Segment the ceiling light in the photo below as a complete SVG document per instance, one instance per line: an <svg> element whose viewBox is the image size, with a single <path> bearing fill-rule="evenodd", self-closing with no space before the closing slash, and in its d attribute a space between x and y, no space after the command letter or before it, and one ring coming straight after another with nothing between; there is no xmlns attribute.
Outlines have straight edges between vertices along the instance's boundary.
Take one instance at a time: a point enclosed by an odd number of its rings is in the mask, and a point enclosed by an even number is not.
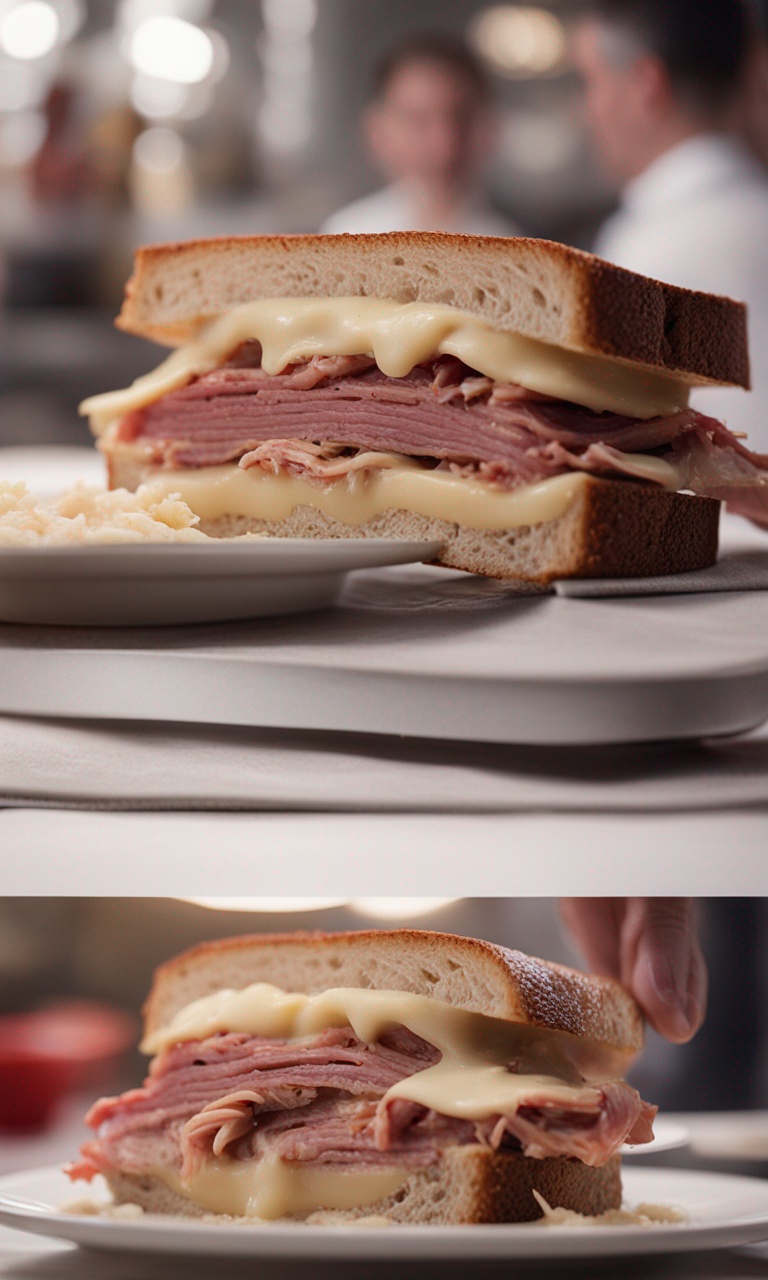
<svg viewBox="0 0 768 1280"><path fill-rule="evenodd" d="M43 57L52 51L58 41L60 30L59 18L54 8L43 0L27 0L7 10L0 21L0 44L6 53L15 58L23 60L32 60Z"/></svg>
<svg viewBox="0 0 768 1280"><path fill-rule="evenodd" d="M370 897L351 900L349 905L359 913L378 919L399 920L422 916L459 900L454 898L400 897Z"/></svg>
<svg viewBox="0 0 768 1280"><path fill-rule="evenodd" d="M561 21L547 9L518 7L514 5L500 5L486 9L477 15L470 27L470 38L475 48L497 73L513 77L543 74L553 71L562 63L567 45L565 30Z"/></svg>
<svg viewBox="0 0 768 1280"><path fill-rule="evenodd" d="M147 19L138 26L130 40L130 59L136 69L144 74L184 84L193 84L204 80L211 70L214 59L214 46L207 33L185 20L169 15L160 15Z"/></svg>
<svg viewBox="0 0 768 1280"><path fill-rule="evenodd" d="M347 900L342 898L302 897L185 897L180 900L211 909L217 910L270 913L297 913L331 908L345 905Z"/></svg>

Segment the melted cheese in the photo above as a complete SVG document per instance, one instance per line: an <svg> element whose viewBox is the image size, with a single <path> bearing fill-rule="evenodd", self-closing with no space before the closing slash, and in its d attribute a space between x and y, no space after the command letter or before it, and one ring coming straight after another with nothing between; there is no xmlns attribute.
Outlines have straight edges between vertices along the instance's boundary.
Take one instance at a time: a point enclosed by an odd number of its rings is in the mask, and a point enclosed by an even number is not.
<svg viewBox="0 0 768 1280"><path fill-rule="evenodd" d="M343 481L323 487L283 471L276 475L254 467L246 470L229 465L196 469L147 471L146 482L152 496L159 498L177 494L204 522L228 515L275 521L286 520L297 505L313 507L350 526L360 526L384 512L399 509L481 530L509 529L551 521L563 515L584 485L583 473L572 472L506 493L485 483L407 465L376 471L350 485Z"/></svg>
<svg viewBox="0 0 768 1280"><path fill-rule="evenodd" d="M221 364L244 340L255 339L261 343L263 368L270 374L279 373L286 365L318 355L370 355L388 377L405 377L414 366L441 353L457 356L471 368L502 383L516 383L532 391L581 404L597 411L607 410L639 418L670 414L687 405L689 388L679 377L645 366L571 350L495 328L469 314L447 305L353 297L349 298L268 298L244 304L210 322L193 341L180 347L153 372L138 379L126 390L91 397L82 404L81 411L90 417L93 430L99 435L114 419L150 403Z"/></svg>
<svg viewBox="0 0 768 1280"><path fill-rule="evenodd" d="M270 1220L291 1215L305 1215L318 1209L343 1210L372 1204L396 1192L408 1177L409 1171L396 1165L382 1169L345 1171L284 1161L270 1154L258 1160L244 1161L222 1158L206 1160L191 1177L183 1181L175 1171L163 1166L152 1171L153 1175L179 1194L214 1213Z"/></svg>
<svg viewBox="0 0 768 1280"><path fill-rule="evenodd" d="M576 1099L594 1101L594 1088L584 1084L567 1051L579 1045L574 1037L467 1011L425 996L390 990L336 988L314 995L287 992L269 984L257 983L238 991L226 989L199 999L177 1013L168 1026L145 1037L141 1050L152 1055L181 1041L202 1039L223 1031L299 1040L314 1037L329 1028L350 1026L361 1040L372 1044L402 1024L441 1051L441 1061L395 1084L385 1097L409 1099L454 1117L477 1120L514 1112L522 1096L533 1088L546 1088L548 1094L565 1104ZM512 1061L520 1068L514 1074L507 1069Z"/></svg>
<svg viewBox="0 0 768 1280"><path fill-rule="evenodd" d="M358 527L388 511L401 510L479 530L508 530L552 521L564 515L585 484L585 473L573 471L508 491L482 481L424 468L407 458L394 455L369 454L371 470L321 487L281 469L276 475L256 467L245 469L230 465L172 470L148 469L144 477L150 496L158 500L180 498L203 522L229 515L272 521L285 521L297 506L312 507L345 524ZM640 455L646 478L674 490L680 481L676 469L663 459Z"/></svg>
<svg viewBox="0 0 768 1280"><path fill-rule="evenodd" d="M440 1061L395 1083L384 1096L384 1104L397 1097L470 1122L513 1113L532 1091L544 1090L550 1100L563 1106L596 1103L599 1094L582 1076L592 1068L596 1076L605 1075L605 1060L574 1036L467 1011L428 997L400 991L338 988L313 995L285 991L268 983L257 983L240 990L224 989L197 1000L177 1012L168 1025L145 1036L141 1048L152 1055L183 1041L204 1039L221 1032L237 1032L298 1041L314 1037L329 1028L350 1026L361 1040L371 1044L403 1025L441 1051ZM276 1158L240 1162L223 1156L206 1160L200 1170L183 1183L174 1171L156 1171L169 1185L201 1206L228 1214L273 1217L369 1204L392 1193L408 1175L403 1169L347 1174L300 1167L300 1162L283 1162Z"/></svg>

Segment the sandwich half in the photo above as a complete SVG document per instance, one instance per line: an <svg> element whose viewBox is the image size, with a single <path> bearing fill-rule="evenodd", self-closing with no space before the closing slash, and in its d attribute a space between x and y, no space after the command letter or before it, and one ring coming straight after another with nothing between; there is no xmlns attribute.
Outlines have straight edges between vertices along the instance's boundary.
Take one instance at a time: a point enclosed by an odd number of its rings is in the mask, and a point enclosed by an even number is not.
<svg viewBox="0 0 768 1280"><path fill-rule="evenodd" d="M548 583L555 577L645 575L702 568L715 560L720 498L745 514L768 523L768 462L753 455L723 424L687 407L692 387L749 384L745 307L735 301L660 284L559 244L523 238L499 239L430 233L368 235L222 238L140 248L118 326L178 349L156 369L123 391L93 397L83 404L106 457L111 487L150 483L165 493L178 493L201 518L203 532L226 536L255 530L279 536L429 538L444 543L438 563L482 574Z"/></svg>
<svg viewBox="0 0 768 1280"><path fill-rule="evenodd" d="M244 937L198 946L159 968L145 1010L144 1051L153 1056L144 1086L94 1104L86 1121L97 1132L68 1171L73 1179L104 1175L116 1201L137 1203L149 1212L299 1220L319 1212L339 1220L376 1216L407 1223L520 1222L541 1216L534 1189L551 1204L593 1215L621 1205L620 1146L650 1141L655 1109L621 1078L642 1044L642 1023L636 1004L621 986L481 941L448 934L402 930Z"/></svg>

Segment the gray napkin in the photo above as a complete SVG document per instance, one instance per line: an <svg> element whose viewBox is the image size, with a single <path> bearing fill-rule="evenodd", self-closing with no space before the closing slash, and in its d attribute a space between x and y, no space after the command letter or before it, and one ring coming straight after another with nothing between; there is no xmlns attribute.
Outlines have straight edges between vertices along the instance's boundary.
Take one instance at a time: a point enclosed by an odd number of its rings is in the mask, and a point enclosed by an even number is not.
<svg viewBox="0 0 768 1280"><path fill-rule="evenodd" d="M716 564L706 569L691 572L647 578L601 579L576 579L558 580L553 585L557 595L571 597L598 597L764 590L768 590L768 550L750 550L723 554Z"/></svg>
<svg viewBox="0 0 768 1280"><path fill-rule="evenodd" d="M659 812L768 807L768 735L700 743L572 748L530 747L399 738L376 735L170 724L0 717L0 807L130 810L181 810L482 813L526 812Z"/></svg>

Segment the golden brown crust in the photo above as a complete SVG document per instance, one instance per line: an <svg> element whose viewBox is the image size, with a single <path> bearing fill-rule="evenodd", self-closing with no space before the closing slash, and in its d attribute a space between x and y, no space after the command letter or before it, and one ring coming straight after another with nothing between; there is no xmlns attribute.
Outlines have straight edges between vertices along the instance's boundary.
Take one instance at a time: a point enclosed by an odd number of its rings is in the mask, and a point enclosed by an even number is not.
<svg viewBox="0 0 768 1280"><path fill-rule="evenodd" d="M621 1206L620 1156L615 1156L599 1169L587 1166L577 1159L563 1157L534 1159L517 1152L495 1151L473 1144L447 1149L438 1163L410 1175L400 1192L359 1209L328 1214L327 1221L340 1223L362 1217L381 1216L397 1223L441 1225L509 1223L534 1221L543 1215L531 1192L535 1189L553 1207L561 1207L594 1216ZM147 1211L199 1218L208 1213L149 1175L135 1175L107 1172L106 1177L116 1203L138 1203Z"/></svg>
<svg viewBox="0 0 768 1280"><path fill-rule="evenodd" d="M642 1018L633 998L617 983L608 978L592 976L488 942L446 933L407 929L331 933L316 932L236 937L200 944L165 963L157 971L143 1011L146 1035L164 1026L177 1010L196 998L229 985L244 986L257 981L273 982L287 970L301 973L301 965L311 964L311 976L293 988L310 992L341 985L413 990L496 1017L566 1032L632 1055L642 1046ZM233 984L232 971L239 976ZM285 978L274 985L286 985ZM347 980L351 972L357 980Z"/></svg>
<svg viewBox="0 0 768 1280"><path fill-rule="evenodd" d="M261 296L341 295L351 293L449 303L498 325L576 350L605 355L675 372L688 380L750 386L745 307L741 302L665 284L610 264L589 253L554 242L521 237L503 238L463 236L437 232L394 232L381 235L228 237L146 246L137 251L134 270L117 323L122 329L173 345L188 340L211 315ZM205 280L217 274L219 267L229 269L229 276L210 291L216 304L200 308ZM525 298L518 306L514 294Z"/></svg>

